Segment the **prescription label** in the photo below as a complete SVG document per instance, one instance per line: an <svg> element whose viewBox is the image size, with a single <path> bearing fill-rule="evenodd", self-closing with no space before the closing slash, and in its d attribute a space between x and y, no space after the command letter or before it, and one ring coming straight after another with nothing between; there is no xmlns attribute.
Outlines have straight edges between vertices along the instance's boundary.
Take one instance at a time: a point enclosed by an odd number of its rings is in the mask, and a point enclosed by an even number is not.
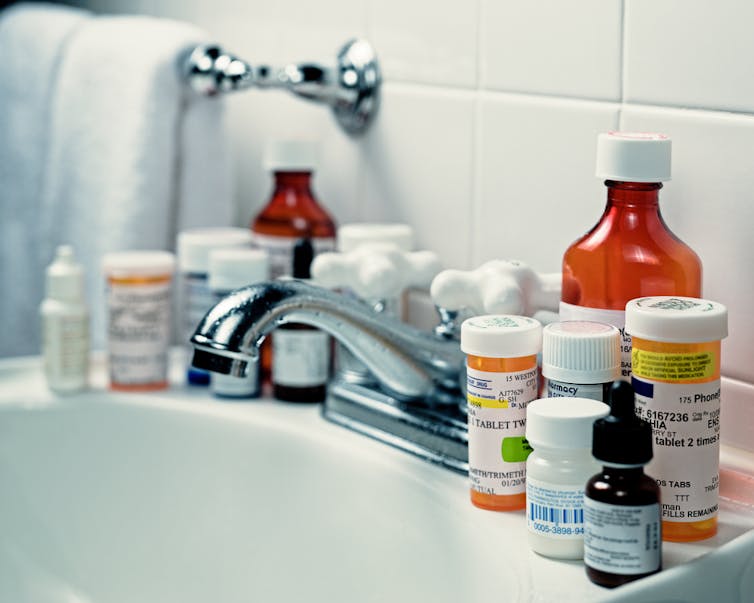
<svg viewBox="0 0 754 603"><path fill-rule="evenodd" d="M629 575L649 573L659 569L661 561L661 535L659 505L653 504L642 506L623 506L604 503L585 497L584 502L585 520L584 543L584 561L587 566L596 570L614 574Z"/></svg>
<svg viewBox="0 0 754 603"><path fill-rule="evenodd" d="M721 392L719 380L693 384L659 382L641 379L634 376L632 381L636 394L636 414L652 425L654 458L646 468L646 473L656 479L661 491L663 521L676 522L693 522L706 520L716 516L718 509L719 485L720 407Z"/></svg>
<svg viewBox="0 0 754 603"><path fill-rule="evenodd" d="M534 365L529 369L513 372L488 372L467 368L467 396L469 455L469 475L472 489L485 494L502 495L522 494L525 490L525 462L530 450L524 439L526 423L526 406L537 396L537 371Z"/></svg>
<svg viewBox="0 0 754 603"><path fill-rule="evenodd" d="M563 540L576 540L583 537L584 529L584 511L583 507L584 487L549 483L529 477L526 484L526 495L527 503L526 514L528 531Z"/></svg>

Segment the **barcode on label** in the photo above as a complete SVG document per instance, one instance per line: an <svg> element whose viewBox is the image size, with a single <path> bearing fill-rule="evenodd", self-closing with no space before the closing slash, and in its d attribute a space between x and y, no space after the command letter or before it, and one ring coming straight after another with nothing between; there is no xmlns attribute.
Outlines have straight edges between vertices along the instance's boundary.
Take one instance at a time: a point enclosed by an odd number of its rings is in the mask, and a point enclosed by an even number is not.
<svg viewBox="0 0 754 603"><path fill-rule="evenodd" d="M583 524L584 520L584 513L583 509L567 509L545 506L534 503L529 503L529 518L533 521L544 521L556 524Z"/></svg>

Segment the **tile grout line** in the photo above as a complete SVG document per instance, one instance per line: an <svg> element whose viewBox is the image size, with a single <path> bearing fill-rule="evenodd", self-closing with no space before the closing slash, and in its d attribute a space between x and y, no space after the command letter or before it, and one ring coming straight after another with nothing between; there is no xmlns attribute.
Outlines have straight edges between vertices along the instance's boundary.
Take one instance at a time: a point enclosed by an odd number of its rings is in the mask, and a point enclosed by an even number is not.
<svg viewBox="0 0 754 603"><path fill-rule="evenodd" d="M626 0L621 0L620 53L620 76L619 83L620 95L619 93L620 104L618 110L618 120L617 127L619 131L623 130L624 112L624 108L626 105L626 100L625 96L626 90L627 71L626 67L627 61L627 11L628 9Z"/></svg>
<svg viewBox="0 0 754 603"><path fill-rule="evenodd" d="M483 43L482 22L484 10L483 7L484 0L476 0L475 8L476 6L475 53L475 77L476 85L475 89L478 94L482 89L482 49Z"/></svg>
<svg viewBox="0 0 754 603"><path fill-rule="evenodd" d="M470 269L475 266L476 246L474 234L480 219L481 204L480 193L480 155L479 151L480 139L480 111L482 84L482 48L483 44L482 21L484 10L483 6L484 0L476 0L475 5L476 12L475 49L475 80L476 86L472 102L470 141L470 187L469 196L470 200L469 217L469 223L467 227L467 252L463 268Z"/></svg>
<svg viewBox="0 0 754 603"><path fill-rule="evenodd" d="M736 110L690 105L659 104L636 101L632 102L622 102L618 100L601 99L586 97L569 96L527 91L512 91L479 88L479 89L441 84L433 84L395 80L386 82L392 87L400 88L428 93L434 91L462 94L496 97L514 97L525 99L543 100L609 105L620 107L631 107L669 111L677 111L686 113L693 112L708 114L724 117L743 118L754 118L754 111Z"/></svg>

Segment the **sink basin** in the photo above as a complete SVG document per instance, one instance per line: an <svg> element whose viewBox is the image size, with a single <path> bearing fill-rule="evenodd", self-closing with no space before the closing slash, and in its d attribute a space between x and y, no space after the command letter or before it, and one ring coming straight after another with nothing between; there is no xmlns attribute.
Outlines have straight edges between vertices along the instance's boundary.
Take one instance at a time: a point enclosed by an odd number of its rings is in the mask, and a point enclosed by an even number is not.
<svg viewBox="0 0 754 603"><path fill-rule="evenodd" d="M204 391L177 385L167 392L145 395L106 392L102 367L96 367L92 391L60 399L46 392L37 359L0 362L0 534L0 601L71 602L318 601L426 600L431 601L601 601L622 591L607 591L589 583L579 562L554 562L528 550L523 513L496 514L472 508L465 478L322 420L318 406L282 404L267 400L244 403L217 402ZM704 544L666 546L665 565L670 568L715 550L754 526L750 510L733 504L723 507L720 534ZM641 581L650 591L654 578Z"/></svg>

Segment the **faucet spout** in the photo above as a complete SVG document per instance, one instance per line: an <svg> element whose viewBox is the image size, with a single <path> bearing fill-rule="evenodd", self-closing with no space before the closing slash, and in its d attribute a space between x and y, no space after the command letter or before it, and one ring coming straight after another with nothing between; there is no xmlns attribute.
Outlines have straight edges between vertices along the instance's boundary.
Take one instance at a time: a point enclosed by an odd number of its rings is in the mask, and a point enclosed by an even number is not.
<svg viewBox="0 0 754 603"><path fill-rule="evenodd" d="M401 401L457 399L460 394L459 376L463 375L464 358L457 341L421 331L390 317L376 314L368 305L322 288L293 280L260 283L235 291L212 308L205 316L191 339L194 349L193 365L207 370L240 376L245 375L247 364L259 360L258 348L266 336L278 326L289 323L304 323L328 332L369 368L385 392Z"/></svg>

